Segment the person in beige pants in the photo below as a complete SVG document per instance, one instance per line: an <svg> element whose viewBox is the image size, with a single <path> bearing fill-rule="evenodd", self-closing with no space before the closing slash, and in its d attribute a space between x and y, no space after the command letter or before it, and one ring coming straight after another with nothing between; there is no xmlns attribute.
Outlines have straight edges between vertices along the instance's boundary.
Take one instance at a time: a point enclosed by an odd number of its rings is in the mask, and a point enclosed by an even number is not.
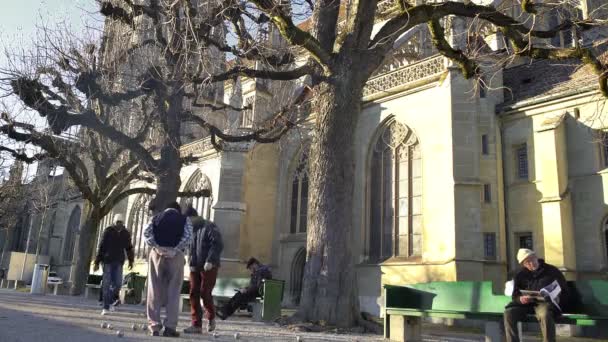
<svg viewBox="0 0 608 342"><path fill-rule="evenodd" d="M177 328L180 296L184 275L184 268L185 262L184 251L188 246L192 237L192 225L189 218L181 214L179 203L173 202L164 211L154 216L151 222L144 232L144 238L150 247L149 260L147 300L146 307L149 329L152 336L160 336L160 331L164 327L163 336L172 337L180 337ZM161 309L164 305L166 313L165 321L161 323Z"/></svg>

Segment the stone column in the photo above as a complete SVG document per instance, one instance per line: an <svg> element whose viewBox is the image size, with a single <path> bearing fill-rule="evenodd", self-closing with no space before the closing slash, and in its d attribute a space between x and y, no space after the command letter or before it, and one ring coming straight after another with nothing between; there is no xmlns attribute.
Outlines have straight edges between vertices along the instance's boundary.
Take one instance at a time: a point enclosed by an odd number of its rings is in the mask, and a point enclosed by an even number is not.
<svg viewBox="0 0 608 342"><path fill-rule="evenodd" d="M223 238L224 245L224 249L222 253L222 268L230 273L243 271L245 269L237 262L242 258L240 248L241 228L247 207L242 198L243 194L243 181L245 161L245 153L239 150L234 151L233 145L229 147L231 151L221 153L219 186L217 192L217 201L213 208L213 220L218 226Z"/></svg>
<svg viewBox="0 0 608 342"><path fill-rule="evenodd" d="M544 249L544 255L546 262L555 266L565 271L568 278L574 278L576 262L573 226L571 195L568 186L568 169L565 119L566 113L557 116L545 119L535 131L534 136L535 151L539 151L535 156L535 163L540 181L536 186L542 196L539 202L541 206Z"/></svg>

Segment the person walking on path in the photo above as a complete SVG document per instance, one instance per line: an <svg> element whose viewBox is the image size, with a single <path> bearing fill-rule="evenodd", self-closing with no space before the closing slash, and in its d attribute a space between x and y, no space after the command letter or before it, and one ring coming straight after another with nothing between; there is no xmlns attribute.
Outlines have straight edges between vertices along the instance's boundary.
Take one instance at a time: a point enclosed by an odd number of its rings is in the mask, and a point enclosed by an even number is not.
<svg viewBox="0 0 608 342"><path fill-rule="evenodd" d="M123 267L125 260L125 254L128 259L128 267L130 271L133 267L134 259L134 251L129 231L125 228L123 215L116 214L113 221L114 225L107 227L103 233L94 264L94 271L98 271L100 263L103 263L102 291L103 295L103 309L101 314L105 315L110 311L114 311L115 307L113 304L117 301L119 291L122 286Z"/></svg>
<svg viewBox="0 0 608 342"><path fill-rule="evenodd" d="M560 315L563 308L568 306L568 289L565 277L558 268L545 262L537 257L534 251L521 248L517 254L517 260L522 267L514 277L512 297L513 301L507 305L504 315L504 321L506 337L507 342L520 342L517 326L517 323L524 320L528 314L535 314L541 328L544 342L556 342L556 329L554 319L556 316ZM548 297L540 301L529 295L522 293L522 291L538 291L551 285L556 282L561 290L559 296L555 299L556 303Z"/></svg>
<svg viewBox="0 0 608 342"><path fill-rule="evenodd" d="M217 316L224 320L231 316L239 307L252 301L258 296L261 295L261 291L264 279L272 279L272 274L269 267L260 263L257 259L252 257L248 261L246 267L251 273L250 283L248 287L240 289L228 302L228 303L217 311Z"/></svg>
<svg viewBox="0 0 608 342"><path fill-rule="evenodd" d="M212 294L216 281L220 264L220 256L223 249L223 244L222 237L217 227L213 222L200 217L194 208L190 207L186 210L186 215L191 219L193 228L193 237L190 249L190 301L191 307L192 325L184 330L185 333L202 333L202 316L201 300L206 313L207 325L207 332L211 332L215 330L215 309Z"/></svg>
<svg viewBox="0 0 608 342"><path fill-rule="evenodd" d="M173 202L163 211L153 217L151 222L144 231L144 238L150 249L148 263L149 267L148 276L148 287L146 308L150 332L152 336L160 336L160 330L164 327L163 336L172 337L179 337L177 330L180 295L183 279L185 260L185 251L192 239L192 227L191 220L180 213L180 207L177 202ZM165 321L161 323L161 309L164 305L166 313Z"/></svg>

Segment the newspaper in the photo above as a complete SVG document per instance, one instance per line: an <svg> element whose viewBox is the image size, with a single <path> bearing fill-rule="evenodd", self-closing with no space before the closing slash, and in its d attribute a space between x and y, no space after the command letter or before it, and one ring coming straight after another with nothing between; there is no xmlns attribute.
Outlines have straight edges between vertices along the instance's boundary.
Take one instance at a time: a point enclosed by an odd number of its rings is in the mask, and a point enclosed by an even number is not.
<svg viewBox="0 0 608 342"><path fill-rule="evenodd" d="M556 279L555 281L543 288L539 291L542 296L548 299L550 299L553 304L561 311L561 307L559 305L559 301L560 297L559 296L561 293L561 288Z"/></svg>
<svg viewBox="0 0 608 342"><path fill-rule="evenodd" d="M561 288L556 279L555 281L538 291L520 290L521 294L525 296L529 296L538 302L542 302L551 301L561 312L561 308L559 305L559 296L561 293Z"/></svg>

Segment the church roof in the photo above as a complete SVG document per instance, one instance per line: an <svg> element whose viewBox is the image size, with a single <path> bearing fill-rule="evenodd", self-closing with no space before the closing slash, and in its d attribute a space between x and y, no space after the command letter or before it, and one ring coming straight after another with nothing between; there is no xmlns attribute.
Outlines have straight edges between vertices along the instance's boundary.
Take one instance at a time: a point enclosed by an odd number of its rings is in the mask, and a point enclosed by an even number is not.
<svg viewBox="0 0 608 342"><path fill-rule="evenodd" d="M598 77L593 71L591 66L583 64L578 60L572 59L559 61L553 60L537 60L504 70L503 74L504 96L504 102L500 107L504 108L517 103L527 102L537 100L544 98L554 98L561 95L582 93L598 87ZM605 63L608 59L608 53L605 42L601 48L597 48L601 61Z"/></svg>

